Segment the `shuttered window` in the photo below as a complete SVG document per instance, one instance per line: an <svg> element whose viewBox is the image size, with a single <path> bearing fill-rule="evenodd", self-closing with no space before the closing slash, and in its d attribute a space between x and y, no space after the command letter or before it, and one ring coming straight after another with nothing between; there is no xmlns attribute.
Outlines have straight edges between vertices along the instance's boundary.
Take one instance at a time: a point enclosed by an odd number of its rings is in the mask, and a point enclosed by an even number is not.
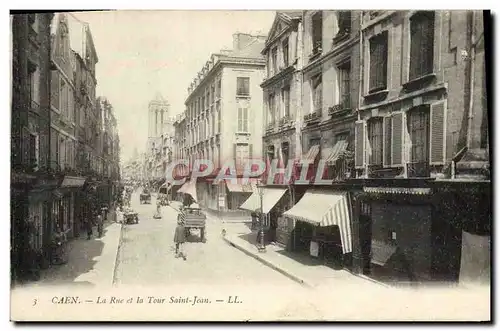
<svg viewBox="0 0 500 331"><path fill-rule="evenodd" d="M284 117L289 117L290 115L290 88L289 86L282 89L282 102L284 109Z"/></svg>
<svg viewBox="0 0 500 331"><path fill-rule="evenodd" d="M51 97L51 105L57 109L59 109L59 97L60 99L59 92L59 76L58 72L54 71L53 73L52 71L51 84L51 91L50 89Z"/></svg>
<svg viewBox="0 0 500 331"><path fill-rule="evenodd" d="M289 42L288 38L285 38L282 43L283 57L283 62L285 67L288 67L289 63Z"/></svg>
<svg viewBox="0 0 500 331"><path fill-rule="evenodd" d="M320 11L313 15L312 20L312 44L313 54L317 52L319 52L322 47L322 36L323 22L322 11Z"/></svg>
<svg viewBox="0 0 500 331"><path fill-rule="evenodd" d="M383 117L373 117L368 122L368 136L371 149L370 162L369 160L370 165L378 165L382 166L383 164Z"/></svg>
<svg viewBox="0 0 500 331"><path fill-rule="evenodd" d="M401 166L403 162L402 159L403 137L402 133L403 133L403 113L394 113L392 116L392 155L391 159L392 163L392 166Z"/></svg>
<svg viewBox="0 0 500 331"><path fill-rule="evenodd" d="M390 117L384 117L384 166L390 166L392 163L392 159L391 155L392 149L392 118Z"/></svg>
<svg viewBox="0 0 500 331"><path fill-rule="evenodd" d="M386 89L387 87L387 68L388 46L388 35L387 31L385 31L373 37L369 40L370 54L370 59L369 88L369 92L374 92Z"/></svg>
<svg viewBox="0 0 500 331"><path fill-rule="evenodd" d="M364 166L364 124L365 126L364 121L359 121L355 123L355 166L359 168Z"/></svg>
<svg viewBox="0 0 500 331"><path fill-rule="evenodd" d="M408 131L410 135L411 143L411 149L410 158L412 163L425 163L429 162L429 135L430 131L429 114L429 106L420 106L410 110L408 113Z"/></svg>
<svg viewBox="0 0 500 331"><path fill-rule="evenodd" d="M283 144L282 142L282 153L284 165L286 166L288 162L289 158L289 144L288 142L284 142Z"/></svg>
<svg viewBox="0 0 500 331"><path fill-rule="evenodd" d="M238 132L249 132L249 127L248 108L238 108Z"/></svg>
<svg viewBox="0 0 500 331"><path fill-rule="evenodd" d="M445 159L445 155L446 135L446 101L440 101L430 106L430 162L433 164L443 164Z"/></svg>
<svg viewBox="0 0 500 331"><path fill-rule="evenodd" d="M434 11L421 11L412 16L410 24L411 41L410 52L409 77L410 80L418 78L430 73L433 71L434 41Z"/></svg>
<svg viewBox="0 0 500 331"><path fill-rule="evenodd" d="M322 107L322 75L320 74L311 79L312 94L313 100L313 107L312 111L321 111Z"/></svg>

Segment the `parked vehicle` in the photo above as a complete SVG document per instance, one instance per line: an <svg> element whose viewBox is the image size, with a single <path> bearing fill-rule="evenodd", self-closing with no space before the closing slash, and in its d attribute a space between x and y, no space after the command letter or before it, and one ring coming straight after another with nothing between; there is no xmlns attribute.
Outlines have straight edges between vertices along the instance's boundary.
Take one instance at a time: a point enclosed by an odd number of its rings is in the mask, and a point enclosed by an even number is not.
<svg viewBox="0 0 500 331"><path fill-rule="evenodd" d="M138 224L139 222L138 213L132 210L126 210L123 214L123 220L124 224Z"/></svg>
<svg viewBox="0 0 500 331"><path fill-rule="evenodd" d="M160 187L159 189L157 198L161 205L164 206L169 204L169 200L170 186L168 183L166 183L161 186Z"/></svg>

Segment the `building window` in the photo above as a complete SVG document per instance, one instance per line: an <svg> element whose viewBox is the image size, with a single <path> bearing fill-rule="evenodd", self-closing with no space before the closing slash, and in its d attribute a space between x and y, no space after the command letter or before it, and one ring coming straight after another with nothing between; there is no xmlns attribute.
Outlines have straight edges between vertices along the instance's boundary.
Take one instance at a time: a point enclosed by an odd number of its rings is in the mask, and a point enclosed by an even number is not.
<svg viewBox="0 0 500 331"><path fill-rule="evenodd" d="M339 30L337 35L340 36L345 35L350 33L351 29L351 11L339 11L338 16L338 26Z"/></svg>
<svg viewBox="0 0 500 331"><path fill-rule="evenodd" d="M313 106L312 112L319 111L321 111L322 107L322 75L320 74L311 79L312 96Z"/></svg>
<svg viewBox="0 0 500 331"><path fill-rule="evenodd" d="M290 87L286 87L282 89L282 102L284 109L284 117L287 118L290 116Z"/></svg>
<svg viewBox="0 0 500 331"><path fill-rule="evenodd" d="M387 60L388 52L387 48L388 44L388 34L386 30L384 32L371 38L369 42L370 51L369 84L369 92L371 93L386 89L387 87Z"/></svg>
<svg viewBox="0 0 500 331"><path fill-rule="evenodd" d="M221 96L221 81L220 78L217 82L216 95L217 98L220 98Z"/></svg>
<svg viewBox="0 0 500 331"><path fill-rule="evenodd" d="M383 118L379 117L373 117L368 122L368 133L369 143L371 148L371 152L369 156L370 157L369 162L370 165L376 165L383 166Z"/></svg>
<svg viewBox="0 0 500 331"><path fill-rule="evenodd" d="M429 106L421 106L413 109L408 112L408 129L411 141L411 154L410 158L412 163L429 163L429 138L430 133L429 110Z"/></svg>
<svg viewBox="0 0 500 331"><path fill-rule="evenodd" d="M287 142L283 142L282 145L282 152L283 162L285 166L288 164L289 156L289 143Z"/></svg>
<svg viewBox="0 0 500 331"><path fill-rule="evenodd" d="M273 71L272 73L273 75L277 73L278 71L278 52L277 47L274 47L271 52L271 58Z"/></svg>
<svg viewBox="0 0 500 331"><path fill-rule="evenodd" d="M322 11L318 12L312 16L312 53L314 54L323 52L322 51L322 27L323 29L322 22Z"/></svg>
<svg viewBox="0 0 500 331"><path fill-rule="evenodd" d="M270 161L274 159L275 157L275 149L273 145L269 146L268 145L267 152L267 156Z"/></svg>
<svg viewBox="0 0 500 331"><path fill-rule="evenodd" d="M237 165L240 166L244 165L247 159L248 161L249 157L249 145L247 144L237 144L236 147L236 157L235 155Z"/></svg>
<svg viewBox="0 0 500 331"><path fill-rule="evenodd" d="M309 148L314 147L312 146L320 145L320 138L311 138L309 141Z"/></svg>
<svg viewBox="0 0 500 331"><path fill-rule="evenodd" d="M275 110L276 104L275 96L274 94L270 94L269 97L269 102L268 100L269 106L270 122L267 124L273 124L275 123L276 115L276 108Z"/></svg>
<svg viewBox="0 0 500 331"><path fill-rule="evenodd" d="M30 100L30 106L33 107L34 96L35 88L35 83L34 72L30 70L28 72L27 78L28 82L27 86L28 88L28 92L27 90Z"/></svg>
<svg viewBox="0 0 500 331"><path fill-rule="evenodd" d="M289 66L289 41L287 37L286 39L284 39L282 43L283 55L283 61L285 68Z"/></svg>
<svg viewBox="0 0 500 331"><path fill-rule="evenodd" d="M248 108L238 108L238 132L249 132L248 121Z"/></svg>
<svg viewBox="0 0 500 331"><path fill-rule="evenodd" d="M217 117L217 133L221 133L221 112L220 101L218 101L216 105Z"/></svg>
<svg viewBox="0 0 500 331"><path fill-rule="evenodd" d="M240 96L247 96L250 94L249 90L249 86L250 78L248 77L237 77L237 95Z"/></svg>
<svg viewBox="0 0 500 331"><path fill-rule="evenodd" d="M350 108L350 76L351 66L350 62L346 62L338 67L339 76L338 74L339 84L340 103L346 108Z"/></svg>
<svg viewBox="0 0 500 331"><path fill-rule="evenodd" d="M410 20L411 43L410 50L409 79L412 80L423 76L432 72L433 71L434 39L434 12L430 11L423 12L419 12L412 16Z"/></svg>
<svg viewBox="0 0 500 331"><path fill-rule="evenodd" d="M215 130L215 122L216 120L215 115L216 117L215 112L214 113L212 109L212 113L211 117L212 115L211 123L212 127L211 128L212 136L215 135L216 131Z"/></svg>

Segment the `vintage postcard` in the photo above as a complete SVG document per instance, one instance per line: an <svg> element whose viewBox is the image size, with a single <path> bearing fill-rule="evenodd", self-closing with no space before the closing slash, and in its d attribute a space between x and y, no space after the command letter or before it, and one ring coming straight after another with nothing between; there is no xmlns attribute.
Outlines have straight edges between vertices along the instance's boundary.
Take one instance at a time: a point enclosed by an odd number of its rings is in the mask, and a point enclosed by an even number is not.
<svg viewBox="0 0 500 331"><path fill-rule="evenodd" d="M489 81L486 73L491 70L490 12L460 10L306 10L176 11L172 10L59 12L11 12L11 255L11 321L490 321L492 186L490 176Z"/></svg>

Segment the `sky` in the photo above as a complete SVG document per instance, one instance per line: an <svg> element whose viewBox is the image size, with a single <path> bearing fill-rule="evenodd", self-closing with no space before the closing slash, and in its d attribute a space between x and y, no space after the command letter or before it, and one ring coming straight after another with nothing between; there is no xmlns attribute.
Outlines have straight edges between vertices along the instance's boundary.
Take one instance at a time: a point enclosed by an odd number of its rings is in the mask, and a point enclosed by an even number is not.
<svg viewBox="0 0 500 331"><path fill-rule="evenodd" d="M96 67L97 89L97 96L105 96L113 106L118 122L123 162L132 156L135 146L139 152L144 151L147 137L147 120L148 104L158 92L169 102L172 116L184 111L184 102L187 96L187 88L212 54L224 48L232 48L232 35L236 32L267 34L271 27L275 11L164 11L131 11L85 12L73 13L77 18L88 23L90 27L99 61Z"/></svg>

